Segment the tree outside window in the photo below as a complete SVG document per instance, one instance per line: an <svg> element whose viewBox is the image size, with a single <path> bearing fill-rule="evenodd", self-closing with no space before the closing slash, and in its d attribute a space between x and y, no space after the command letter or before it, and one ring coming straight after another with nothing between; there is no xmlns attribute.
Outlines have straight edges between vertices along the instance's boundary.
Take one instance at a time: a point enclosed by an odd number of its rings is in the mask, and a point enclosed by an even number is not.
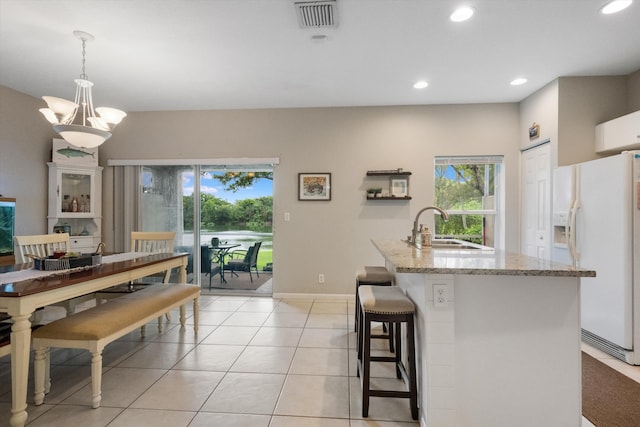
<svg viewBox="0 0 640 427"><path fill-rule="evenodd" d="M435 215L435 238L453 238L493 247L495 246L496 237L497 205L499 175L502 159L500 155L490 157L436 157L435 162L435 204L449 212L449 221L443 221L440 216Z"/></svg>

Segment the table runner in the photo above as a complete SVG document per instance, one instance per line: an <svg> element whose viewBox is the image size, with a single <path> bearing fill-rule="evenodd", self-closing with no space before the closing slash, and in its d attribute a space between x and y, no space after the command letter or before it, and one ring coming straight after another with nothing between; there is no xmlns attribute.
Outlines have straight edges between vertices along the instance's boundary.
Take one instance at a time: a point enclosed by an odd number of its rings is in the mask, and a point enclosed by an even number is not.
<svg viewBox="0 0 640 427"><path fill-rule="evenodd" d="M42 277L53 276L95 267L95 266L80 267L71 269L51 271L32 269L23 270L4 273L0 273L0 284L14 283L19 281L36 279ZM143 256L147 256L151 254L147 252L127 252L111 255L103 256L102 261L103 264L129 260Z"/></svg>

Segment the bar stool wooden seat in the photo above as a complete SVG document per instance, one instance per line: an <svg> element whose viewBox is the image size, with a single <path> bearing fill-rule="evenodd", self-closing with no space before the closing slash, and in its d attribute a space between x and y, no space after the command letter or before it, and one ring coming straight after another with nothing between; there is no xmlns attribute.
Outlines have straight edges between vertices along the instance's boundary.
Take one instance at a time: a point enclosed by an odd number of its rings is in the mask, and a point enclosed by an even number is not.
<svg viewBox="0 0 640 427"><path fill-rule="evenodd" d="M359 305L358 288L362 285L387 286L393 286L393 276L384 266L365 266L363 271L358 272L356 277L355 310L355 320L354 331L357 333L360 314ZM394 352L394 346L391 332L387 335L373 335L372 338L387 339L389 340L389 348L391 352ZM383 332L387 332L387 325L383 323Z"/></svg>
<svg viewBox="0 0 640 427"><path fill-rule="evenodd" d="M358 326L358 345L357 352L358 356L357 373L361 378L362 388L362 417L368 417L369 401L371 396L380 397L409 398L410 402L411 413L414 420L418 420L416 365L416 355L414 331L414 320L415 306L399 287L362 285L358 288L360 319ZM371 390L370 385L370 369L371 362L391 362L395 363L397 378L402 379L408 387L408 391L387 390ZM395 328L390 328L390 333L395 340L395 356L371 356L371 325L373 321L395 324ZM402 360L401 324L406 322L408 371Z"/></svg>

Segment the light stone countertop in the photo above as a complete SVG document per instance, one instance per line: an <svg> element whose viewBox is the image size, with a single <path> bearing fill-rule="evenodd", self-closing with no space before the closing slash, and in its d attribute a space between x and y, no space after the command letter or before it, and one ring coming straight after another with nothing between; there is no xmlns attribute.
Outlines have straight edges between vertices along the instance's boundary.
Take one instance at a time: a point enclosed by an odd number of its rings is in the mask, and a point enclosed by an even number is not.
<svg viewBox="0 0 640 427"><path fill-rule="evenodd" d="M450 274L489 275L540 276L585 277L595 277L596 271L577 268L571 266L533 257L491 249L489 250L424 248L418 249L406 242L399 239L393 240L373 239L372 242L388 262L393 265L397 273Z"/></svg>

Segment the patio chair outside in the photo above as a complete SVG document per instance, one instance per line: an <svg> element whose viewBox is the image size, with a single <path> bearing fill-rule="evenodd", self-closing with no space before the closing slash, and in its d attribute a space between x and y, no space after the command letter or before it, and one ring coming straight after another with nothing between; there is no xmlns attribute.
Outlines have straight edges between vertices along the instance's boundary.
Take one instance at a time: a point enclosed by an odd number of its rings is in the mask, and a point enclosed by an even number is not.
<svg viewBox="0 0 640 427"><path fill-rule="evenodd" d="M209 275L209 291L212 287L212 279L215 274L221 275L221 269L219 264L214 261L214 254L211 248L207 246L201 246L201 272ZM221 280L222 282L222 275Z"/></svg>
<svg viewBox="0 0 640 427"><path fill-rule="evenodd" d="M252 273L251 269L255 269L255 274L259 277L257 266L257 259L259 250L262 242L256 242L254 245L250 246L248 250L239 250L231 253L231 259L225 263L224 268L226 270L237 276L237 272L241 271L249 273L251 282L253 282ZM233 258L236 256L242 256L242 258Z"/></svg>

